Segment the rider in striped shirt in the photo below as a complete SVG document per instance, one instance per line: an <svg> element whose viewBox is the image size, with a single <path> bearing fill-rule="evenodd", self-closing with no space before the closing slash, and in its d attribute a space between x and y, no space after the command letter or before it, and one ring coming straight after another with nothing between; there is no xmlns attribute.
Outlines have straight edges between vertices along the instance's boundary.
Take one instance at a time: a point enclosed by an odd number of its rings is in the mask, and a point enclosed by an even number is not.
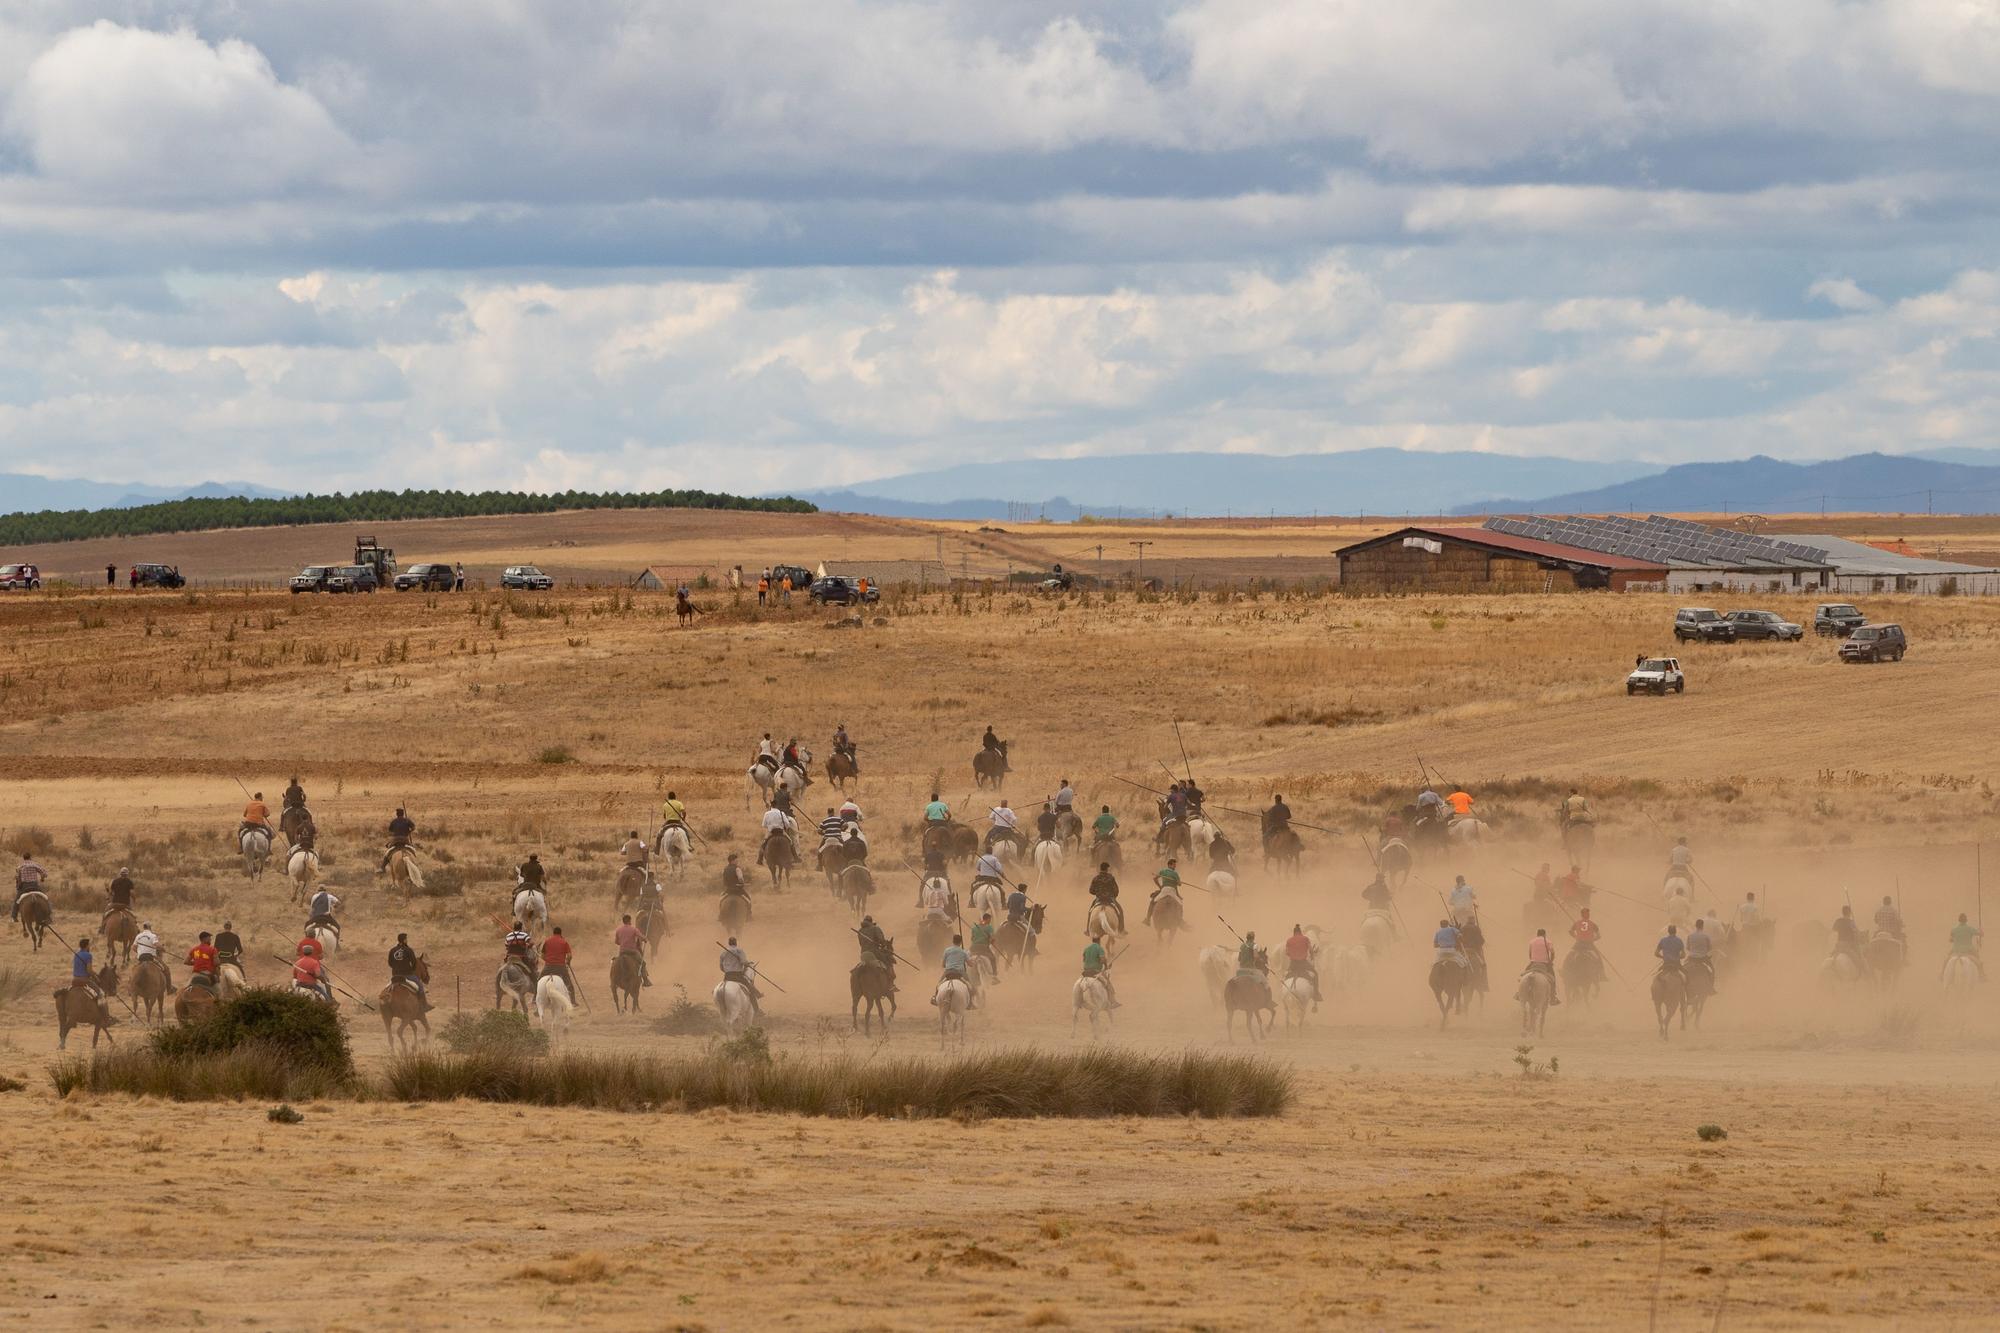
<svg viewBox="0 0 2000 1333"><path fill-rule="evenodd" d="M18 920L20 898L24 893L41 891L47 872L27 854L23 853L21 863L17 868L14 901L10 915L11 919Z"/></svg>

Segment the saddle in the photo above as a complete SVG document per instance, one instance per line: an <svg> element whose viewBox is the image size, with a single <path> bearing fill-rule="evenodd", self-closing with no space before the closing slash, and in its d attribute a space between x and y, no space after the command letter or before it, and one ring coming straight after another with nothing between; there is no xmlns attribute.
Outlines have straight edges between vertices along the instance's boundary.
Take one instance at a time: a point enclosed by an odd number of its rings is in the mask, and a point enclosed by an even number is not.
<svg viewBox="0 0 2000 1333"><path fill-rule="evenodd" d="M217 985L217 980L214 974L206 972L196 972L191 975L189 984L211 990L215 989Z"/></svg>
<svg viewBox="0 0 2000 1333"><path fill-rule="evenodd" d="M760 754L753 762L753 766L761 766L772 772L776 772L779 766L778 760L772 755Z"/></svg>
<svg viewBox="0 0 2000 1333"><path fill-rule="evenodd" d="M416 994L422 995L422 989L415 976L400 976L392 979L392 989L397 986L405 987Z"/></svg>

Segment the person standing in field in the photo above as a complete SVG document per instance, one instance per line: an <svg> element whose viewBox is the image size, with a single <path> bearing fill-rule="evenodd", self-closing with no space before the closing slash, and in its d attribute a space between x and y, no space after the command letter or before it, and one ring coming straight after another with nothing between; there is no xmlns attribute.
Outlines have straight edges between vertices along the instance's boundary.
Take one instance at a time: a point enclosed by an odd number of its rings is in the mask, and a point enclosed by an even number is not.
<svg viewBox="0 0 2000 1333"><path fill-rule="evenodd" d="M461 592L465 590L465 572L462 562L457 562L454 567L454 591Z"/></svg>
<svg viewBox="0 0 2000 1333"><path fill-rule="evenodd" d="M788 574L783 577L781 586L782 600L785 605L790 605L794 588L792 576Z"/></svg>
<svg viewBox="0 0 2000 1333"><path fill-rule="evenodd" d="M117 567L114 562L106 565L106 586L115 587L117 580Z"/></svg>

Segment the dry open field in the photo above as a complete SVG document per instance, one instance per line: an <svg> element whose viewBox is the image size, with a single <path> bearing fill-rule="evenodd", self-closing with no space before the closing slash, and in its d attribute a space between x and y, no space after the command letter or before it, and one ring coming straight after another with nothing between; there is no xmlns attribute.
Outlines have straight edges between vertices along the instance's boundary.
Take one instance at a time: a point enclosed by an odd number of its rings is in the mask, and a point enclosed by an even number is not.
<svg viewBox="0 0 2000 1333"><path fill-rule="evenodd" d="M658 1050L701 1044L651 1030L679 981L699 996L714 982L711 912L722 850L752 848L743 769L761 731L824 742L843 719L861 742L883 920L908 934L913 883L892 873L931 785L971 808L969 758L987 722L1015 741L1017 805L1068 777L1139 829L1165 766L1183 766L1172 719L1215 805L1252 811L1280 789L1314 832L1300 880L1256 873L1252 819L1224 813L1252 869L1222 916L1273 941L1300 921L1352 941L1369 860L1358 835L1417 785L1419 757L1481 798L1495 843L1424 869L1399 902L1413 929L1436 917L1432 887L1466 873L1487 905L1496 979L1486 1007L1440 1033L1419 950L1401 946L1269 1051L1298 1071L1299 1103L1275 1121L959 1122L547 1111L478 1105L312 1104L299 1126L268 1124L264 1107L53 1098L48 990L65 960L0 934L0 1072L15 1078L0 1326L220 1325L234 1327L894 1328L1609 1327L1990 1326L2000 1305L1991 1106L2000 1076L2000 1010L1990 989L1948 1008L1934 981L1947 922L1976 907L1975 848L2000 832L1993 794L2000 623L1982 602L1878 599L1912 634L1906 663L1841 668L1828 642L1690 650L1686 697L1627 700L1618 685L1635 652L1660 647L1672 604L1662 598L1023 597L892 594L861 628L803 607L760 615L717 594L696 629L675 629L668 599L598 592L302 601L250 589L181 595L56 595L0 601L0 842L45 848L64 932L93 928L103 882L131 864L143 914L177 947L229 915L250 941L255 978L275 978L301 919L274 884L248 889L230 851L242 780L273 795L293 770L305 779L350 930L338 968L371 995L397 929L428 951L443 1005L487 1003L513 861L540 849L595 1009L573 1033L582 1049ZM1779 950L1763 969L1729 978L1702 1026L1659 1041L1643 993L1621 985L1556 1011L1530 1058L1560 1062L1555 1078L1523 1079L1511 985L1526 870L1558 857L1549 810L1571 782L1594 794L1603 817L1595 879L1612 963L1638 987L1662 916L1651 904L1671 836L1689 835L1716 907L1757 889L1780 921ZM709 843L672 899L675 924L641 1019L608 1014L603 982L617 844L673 786ZM847 917L806 877L759 897L747 943L787 994L769 997L780 1053L868 1048L846 1025ZM1196 948L1229 939L1196 893L1194 934L1166 947L1143 935L1120 966L1119 1043L1166 1050L1224 1040L1193 965ZM1074 872L1052 885L1043 967L1000 988L973 1041L1066 1044L1083 890ZM1824 992L1816 922L1900 894L1916 961L1892 994ZM684 540L689 564L755 563L818 541L938 543L924 525L703 514ZM371 876L381 823L407 801L447 894L403 904ZM927 981L907 974L893 1050L935 1047ZM252 578L297 562L288 533L186 537L273 551L231 567ZM479 551L524 551L570 516L495 524ZM365 1062L385 1052L379 1025L360 1013L351 1030ZM1133 847L1126 901L1152 867ZM1079 528L1034 537L1081 546Z"/></svg>

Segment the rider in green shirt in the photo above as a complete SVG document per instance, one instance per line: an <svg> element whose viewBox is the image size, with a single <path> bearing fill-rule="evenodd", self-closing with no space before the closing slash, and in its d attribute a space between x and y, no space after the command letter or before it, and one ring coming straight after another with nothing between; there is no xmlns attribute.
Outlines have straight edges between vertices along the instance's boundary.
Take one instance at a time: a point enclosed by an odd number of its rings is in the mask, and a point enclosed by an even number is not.
<svg viewBox="0 0 2000 1333"><path fill-rule="evenodd" d="M1083 977L1094 977L1100 980L1105 988L1110 1007L1119 1007L1108 972L1110 964L1099 936L1094 936L1083 952Z"/></svg>
<svg viewBox="0 0 2000 1333"><path fill-rule="evenodd" d="M1971 957L1983 981L1984 977L1983 961L1979 957L1979 942L1983 935L1981 929L1969 923L1966 913L1961 913L1950 932L1950 957Z"/></svg>
<svg viewBox="0 0 2000 1333"><path fill-rule="evenodd" d="M1111 838L1119 826L1119 822L1106 805L1102 807L1101 812L1094 820L1092 826L1097 838L1102 841Z"/></svg>
<svg viewBox="0 0 2000 1333"><path fill-rule="evenodd" d="M1239 950L1238 961L1239 970L1255 972L1259 970L1254 930L1243 937Z"/></svg>
<svg viewBox="0 0 2000 1333"><path fill-rule="evenodd" d="M939 793L933 792L930 800L925 807L924 818L927 823L934 822L938 823L949 822L952 817L952 811L949 804L941 800Z"/></svg>
<svg viewBox="0 0 2000 1333"><path fill-rule="evenodd" d="M970 934L970 952L974 955L983 956L987 961L991 971L993 984L999 984L999 961L994 946L994 928L990 911L982 914L979 922L972 926Z"/></svg>

